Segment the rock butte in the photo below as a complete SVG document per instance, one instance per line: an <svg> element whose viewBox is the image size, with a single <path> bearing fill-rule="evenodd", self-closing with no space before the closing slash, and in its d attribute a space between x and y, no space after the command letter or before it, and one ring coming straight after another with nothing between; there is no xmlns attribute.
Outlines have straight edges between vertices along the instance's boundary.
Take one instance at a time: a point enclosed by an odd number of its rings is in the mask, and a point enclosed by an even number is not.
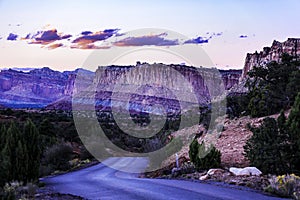
<svg viewBox="0 0 300 200"><path fill-rule="evenodd" d="M247 72L251 70L254 66L259 66L264 65L269 62L271 61L275 61L279 62L282 54L287 53L296 57L297 58L299 58L300 54L300 38L288 38L287 40L283 42L279 42L275 40L273 42L271 46L272 47L264 47L262 51L253 53L248 53L246 56L245 62L242 75L242 78L246 78Z"/></svg>

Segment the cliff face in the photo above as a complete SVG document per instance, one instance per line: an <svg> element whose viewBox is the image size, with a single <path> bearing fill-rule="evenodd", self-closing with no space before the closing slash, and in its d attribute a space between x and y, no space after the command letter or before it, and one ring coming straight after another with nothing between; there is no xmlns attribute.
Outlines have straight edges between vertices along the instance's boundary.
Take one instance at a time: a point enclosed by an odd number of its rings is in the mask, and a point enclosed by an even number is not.
<svg viewBox="0 0 300 200"><path fill-rule="evenodd" d="M81 91L89 87L92 83L97 84L99 91L96 98L103 99L112 93L112 89L107 88L108 85L111 85L121 78L128 85L133 85L140 86L144 84L142 77L148 77L148 81L160 85L164 84L166 86L182 92L183 97L191 93L196 93L201 100L201 102L205 102L209 96L208 84L211 88L214 83L219 85L222 83L215 83L215 77L212 76L211 70L203 68L197 68L178 65L169 65L171 70L163 72L157 68L149 69L152 66L148 64L143 64L138 66L113 66L107 67L104 74L97 70L96 73L81 69L77 69L74 71L69 71L61 72L52 70L46 67L41 69L36 69L26 72L11 70L12 69L0 71L0 104L10 107L44 107L49 104L56 105L48 108L61 109L71 108L70 102L72 94L76 94ZM221 79L226 90L237 84L242 70L220 70ZM156 92L151 88L146 86L139 89L141 94L150 95ZM184 87L183 83L178 81L181 75L192 85L193 91L188 87ZM78 73L80 77L79 83L75 84ZM132 71L129 77L126 72ZM164 64L158 64L162 67L166 67ZM163 90L169 94L167 90Z"/></svg>
<svg viewBox="0 0 300 200"><path fill-rule="evenodd" d="M280 58L283 53L287 53L291 55L299 57L300 55L300 38L288 38L288 40L283 42L282 43L275 40L274 41L271 47L264 47L262 51L253 53L248 53L245 60L245 64L243 69L242 78L246 77L248 71L250 70L255 66L265 65L267 63L271 61L280 61Z"/></svg>
<svg viewBox="0 0 300 200"><path fill-rule="evenodd" d="M186 66L178 65L170 65L156 64L152 65L145 63L144 64L135 66L113 66L107 67L104 73L100 66L98 70L97 70L94 82L100 85L108 85L112 83L114 84L118 79L122 79L123 84L144 85L145 80L151 83L155 83L160 84L164 83L167 87L172 88L176 90L182 90L182 85L180 85L178 81L182 78L179 76L181 76L192 85L194 89L204 96L208 94L207 88L206 88L208 84L213 84L217 77L213 77L221 75L220 79L223 81L224 86L226 91L237 84L242 73L242 70L219 70L204 68L198 68ZM162 68L168 68L171 70L162 70ZM192 92L191 90L186 92Z"/></svg>
<svg viewBox="0 0 300 200"><path fill-rule="evenodd" d="M224 86L226 90L230 90L233 87L239 83L239 80L242 74L242 70L234 70L230 69L232 70L219 70L221 75L222 75L222 81L223 79Z"/></svg>
<svg viewBox="0 0 300 200"><path fill-rule="evenodd" d="M148 112L154 112L158 111L154 105L162 105L167 106L168 110L178 110L178 98L187 105L202 104L207 104L212 98L221 94L225 90L230 89L233 85L237 84L241 74L242 70L222 70L203 68L198 68L180 65L175 65L153 64L144 63L133 66L119 66L99 67L96 72L92 87L86 89L96 91L96 109L106 109L109 107L111 98L117 108L124 108L129 97L130 101L130 109L137 111L142 109ZM86 101L93 98L94 93L87 95L89 91L83 90L83 93L88 96L82 96L82 101Z"/></svg>

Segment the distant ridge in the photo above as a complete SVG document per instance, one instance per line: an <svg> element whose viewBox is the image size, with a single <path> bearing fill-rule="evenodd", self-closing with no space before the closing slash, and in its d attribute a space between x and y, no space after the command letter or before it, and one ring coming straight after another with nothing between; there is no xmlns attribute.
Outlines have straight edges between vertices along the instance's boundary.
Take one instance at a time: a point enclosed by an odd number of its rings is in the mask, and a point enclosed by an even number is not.
<svg viewBox="0 0 300 200"><path fill-rule="evenodd" d="M16 108L42 108L51 103L71 93L72 92L67 90L73 90L73 87L69 85L74 83L73 79L74 80L78 71L83 71L83 69L77 69L73 71L60 72L53 70L48 67L41 68L18 68L18 70L13 69L1 70L0 75L0 104L7 107ZM92 77L94 73L87 70L84 71ZM21 71L25 69L30 71Z"/></svg>

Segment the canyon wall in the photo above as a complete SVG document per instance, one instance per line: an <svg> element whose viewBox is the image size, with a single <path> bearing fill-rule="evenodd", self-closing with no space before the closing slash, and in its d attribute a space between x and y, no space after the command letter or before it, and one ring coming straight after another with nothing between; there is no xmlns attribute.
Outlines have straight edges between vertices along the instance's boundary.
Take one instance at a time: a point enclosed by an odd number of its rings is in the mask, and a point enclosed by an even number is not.
<svg viewBox="0 0 300 200"><path fill-rule="evenodd" d="M280 62L281 55L284 53L287 53L298 58L299 58L300 54L300 38L288 38L287 41L281 42L274 40L271 46L272 47L264 47L262 51L253 53L248 53L246 56L245 62L242 75L242 78L246 78L247 72L251 70L254 66L262 66L271 61L275 61Z"/></svg>
<svg viewBox="0 0 300 200"><path fill-rule="evenodd" d="M229 89L233 86L237 84L242 73L242 70L221 70L205 68L200 67L200 68L193 67L173 64L169 65L159 64L152 64L144 63L134 66L119 66L99 67L96 73L94 82L100 85L105 85L114 84L118 79L122 79L123 84L143 85L145 81L152 83L163 84L170 88L173 88L178 90L182 90L182 86L179 81L183 78L187 81L201 94L206 95L208 91L206 87L209 84L213 84L215 80L222 80L225 90ZM214 76L220 76L218 79ZM192 92L191 90L186 92Z"/></svg>
<svg viewBox="0 0 300 200"><path fill-rule="evenodd" d="M74 71L69 71L61 72L52 70L48 68L35 69L28 72L24 72L10 69L6 70L1 70L0 75L0 104L10 107L20 107L28 108L35 107L40 108L50 104L64 102L64 104L70 104L71 96L86 88L94 82L103 87L118 80L119 77L125 75L130 69L135 68L136 70L130 75L130 79L123 78L124 80L131 84L143 84L141 77L148 77L150 82L159 84L164 83L169 87L180 89L184 88L184 92L195 92L201 97L206 98L209 92L207 88L207 84L215 84L214 82L215 78L213 77L210 69L190 67L179 65L169 65L170 69L175 69L167 74L163 74L158 70L148 70L151 65L145 63L139 66L110 66L106 68L105 74L100 74L98 69L96 73L81 69L77 69ZM220 70L219 73L223 82L225 89L229 89L234 85L236 85L241 74L241 70ZM182 87L183 85L178 81L179 75L173 72L176 71L180 73L193 87L194 91L190 91L189 87ZM78 74L80 74L80 78L79 83L75 85L76 80ZM161 64L161 68L166 65ZM54 109L59 109L59 105L58 107ZM203 79L204 76L206 80Z"/></svg>
<svg viewBox="0 0 300 200"><path fill-rule="evenodd" d="M139 63L135 66L117 66L99 67L96 72L93 84L90 88L83 88L82 95L76 102L83 101L77 105L83 105L87 102L93 102L94 95L96 94L96 108L100 110L108 109L112 101L119 109L126 107L128 98L132 100L129 104L135 111L141 110L142 105L147 105L142 109L148 112L155 112L151 109L158 109L154 105L162 105L166 106L170 109L178 109L178 103L175 102L179 100L187 106L197 105L201 104L206 105L215 97L225 94L225 90L229 90L232 86L237 84L241 74L242 70L221 70L205 68L201 67L199 68L187 66L171 64L172 65L158 64Z"/></svg>
<svg viewBox="0 0 300 200"><path fill-rule="evenodd" d="M0 104L10 107L20 108L25 107L43 107L50 103L59 99L65 96L67 92L68 88L68 81L73 75L76 71L70 72L61 72L52 70L47 67L39 69L34 69L28 72L24 72L10 69L6 70L1 70L0 75Z"/></svg>

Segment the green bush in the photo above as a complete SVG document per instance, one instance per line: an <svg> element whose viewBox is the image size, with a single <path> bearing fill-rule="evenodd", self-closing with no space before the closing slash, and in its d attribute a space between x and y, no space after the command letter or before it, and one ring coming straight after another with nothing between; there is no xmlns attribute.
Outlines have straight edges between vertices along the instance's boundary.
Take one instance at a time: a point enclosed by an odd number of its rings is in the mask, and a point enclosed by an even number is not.
<svg viewBox="0 0 300 200"><path fill-rule="evenodd" d="M287 168L287 164L284 159L283 154L285 141L282 141L278 129L278 125L276 120L272 118L264 118L262 125L258 128L249 128L253 133L252 137L247 141L244 147L245 155L250 161L251 165L255 166L260 169L264 173L268 173L277 174L284 173Z"/></svg>
<svg viewBox="0 0 300 200"><path fill-rule="evenodd" d="M240 117L240 116L248 114L248 104L249 102L248 95L244 94L235 94L227 96L227 108L226 113L230 119L232 119L236 117Z"/></svg>
<svg viewBox="0 0 300 200"><path fill-rule="evenodd" d="M293 170L292 172L297 174L300 175L300 91L297 96L294 104L291 110L288 118L286 122L286 127L289 139L289 146L288 151L286 155L291 161L291 167Z"/></svg>
<svg viewBox="0 0 300 200"><path fill-rule="evenodd" d="M280 115L277 120L270 118L265 118L262 123L260 127L256 128L250 127L250 129L253 133L252 137L247 141L244 147L245 156L248 158L251 164L259 168L263 173L280 174L289 173L293 173L300 174L300 94L299 92L287 120L282 110Z"/></svg>
<svg viewBox="0 0 300 200"><path fill-rule="evenodd" d="M12 181L10 182L5 184L1 191L0 189L0 199L2 200L6 200L25 199L33 199L38 187L34 184L29 182L30 183L25 184L22 182L16 181Z"/></svg>
<svg viewBox="0 0 300 200"><path fill-rule="evenodd" d="M194 139L192 143L190 144L189 155L191 161L195 166L197 170L207 170L212 168L216 168L220 167L221 163L221 152L214 147L215 146L210 146L210 147L206 149L205 144L203 141L200 145L197 140L198 139Z"/></svg>
<svg viewBox="0 0 300 200"><path fill-rule="evenodd" d="M66 170L70 168L69 161L70 160L72 159L73 151L71 145L64 143L59 143L61 144L56 144L46 149L46 150L43 156L42 162L42 166L49 166L54 170L62 170L62 171ZM47 168L43 167L42 169L47 171L50 168Z"/></svg>

